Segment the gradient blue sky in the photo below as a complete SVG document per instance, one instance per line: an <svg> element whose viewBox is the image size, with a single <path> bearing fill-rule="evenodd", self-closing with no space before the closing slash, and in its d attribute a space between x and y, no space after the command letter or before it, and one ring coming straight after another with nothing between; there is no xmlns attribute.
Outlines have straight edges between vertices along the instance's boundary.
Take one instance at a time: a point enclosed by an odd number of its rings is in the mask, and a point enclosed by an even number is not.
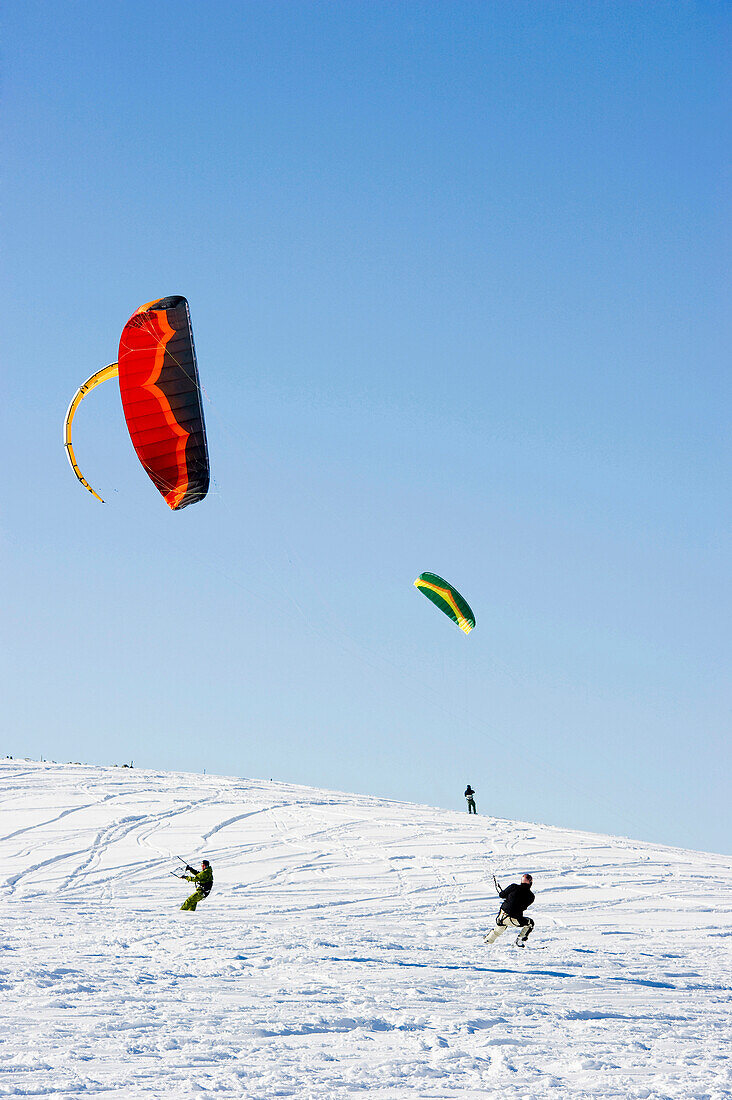
<svg viewBox="0 0 732 1100"><path fill-rule="evenodd" d="M723 203L730 132L726 67L731 18L727 3L187 3L7 3L3 14L4 314L3 662L2 753L275 778L461 808L466 780L476 788L479 811L714 850L730 851L729 371ZM141 302L176 292L189 297L206 406L214 489L205 502L173 515L148 480L129 445L115 382L94 392L76 415L75 440L80 467L109 503L102 507L75 482L60 444L63 415L77 385L116 355L121 326ZM466 638L411 586L419 571L434 570L456 583L476 611L478 628Z"/></svg>

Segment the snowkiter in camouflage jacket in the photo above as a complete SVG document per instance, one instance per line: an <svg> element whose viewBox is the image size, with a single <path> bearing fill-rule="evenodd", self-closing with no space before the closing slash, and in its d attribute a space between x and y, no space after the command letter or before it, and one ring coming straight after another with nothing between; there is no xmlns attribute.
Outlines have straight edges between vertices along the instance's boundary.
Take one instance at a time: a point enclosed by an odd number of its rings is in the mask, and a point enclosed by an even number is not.
<svg viewBox="0 0 732 1100"><path fill-rule="evenodd" d="M213 886L213 873L209 861L204 859L202 862L202 868L200 872L196 872L191 868L186 868L194 873L183 876L186 881L196 883L197 887L194 893L189 896L181 907L181 910L194 912L199 901L208 896Z"/></svg>

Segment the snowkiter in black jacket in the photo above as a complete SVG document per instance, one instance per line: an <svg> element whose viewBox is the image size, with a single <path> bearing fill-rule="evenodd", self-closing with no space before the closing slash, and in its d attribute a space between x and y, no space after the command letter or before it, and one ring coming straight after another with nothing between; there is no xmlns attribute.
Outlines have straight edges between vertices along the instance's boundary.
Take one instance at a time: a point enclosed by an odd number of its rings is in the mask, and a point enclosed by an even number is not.
<svg viewBox="0 0 732 1100"><path fill-rule="evenodd" d="M464 796L467 802L467 809L469 814L471 813L476 814L477 812L474 799L475 792L469 784L468 784L465 791Z"/></svg>
<svg viewBox="0 0 732 1100"><path fill-rule="evenodd" d="M513 883L504 890L500 889L500 885L496 881L496 886L499 896L502 900L501 908L496 919L495 927L485 935L484 940L485 944L492 944L509 927L515 927L520 929L516 941L516 946L524 947L527 939L534 927L533 919L524 917L524 911L536 900L531 888L533 880L531 874L523 874L520 884Z"/></svg>

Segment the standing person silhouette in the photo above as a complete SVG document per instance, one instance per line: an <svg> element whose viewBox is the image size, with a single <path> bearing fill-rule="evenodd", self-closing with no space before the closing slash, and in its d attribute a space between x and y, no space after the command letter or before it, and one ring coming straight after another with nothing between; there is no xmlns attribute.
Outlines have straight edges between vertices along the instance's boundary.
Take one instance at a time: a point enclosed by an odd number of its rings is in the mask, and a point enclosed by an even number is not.
<svg viewBox="0 0 732 1100"><path fill-rule="evenodd" d="M475 792L468 783L464 795L467 801L467 809L469 814L477 814L477 812L474 797Z"/></svg>

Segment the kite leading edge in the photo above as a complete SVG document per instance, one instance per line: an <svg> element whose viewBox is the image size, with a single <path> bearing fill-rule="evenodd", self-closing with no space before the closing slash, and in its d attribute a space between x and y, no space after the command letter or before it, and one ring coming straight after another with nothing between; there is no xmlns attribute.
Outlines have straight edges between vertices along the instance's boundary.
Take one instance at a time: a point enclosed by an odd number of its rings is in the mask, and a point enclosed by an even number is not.
<svg viewBox="0 0 732 1100"><path fill-rule="evenodd" d="M78 389L71 402L66 415L64 426L64 444L71 467L81 484L98 500L104 504L103 498L91 487L82 474L76 461L72 443L72 424L77 409L84 396L98 385L103 382L118 375L118 366L116 362L106 366L94 374Z"/></svg>

